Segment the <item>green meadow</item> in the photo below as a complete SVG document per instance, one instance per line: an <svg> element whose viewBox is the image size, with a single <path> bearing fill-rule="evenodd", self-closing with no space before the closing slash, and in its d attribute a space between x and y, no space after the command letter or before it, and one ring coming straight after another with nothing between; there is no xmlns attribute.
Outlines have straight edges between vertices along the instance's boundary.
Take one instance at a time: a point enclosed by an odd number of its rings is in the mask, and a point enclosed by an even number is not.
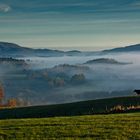
<svg viewBox="0 0 140 140"><path fill-rule="evenodd" d="M0 140L49 140L53 139L70 140L70 139L75 140L81 139L96 140L139 140L140 138L140 113L130 113L126 114L121 114L99 115L91 115L83 116L63 117L59 117L31 119L16 119L4 120L0 120Z"/></svg>

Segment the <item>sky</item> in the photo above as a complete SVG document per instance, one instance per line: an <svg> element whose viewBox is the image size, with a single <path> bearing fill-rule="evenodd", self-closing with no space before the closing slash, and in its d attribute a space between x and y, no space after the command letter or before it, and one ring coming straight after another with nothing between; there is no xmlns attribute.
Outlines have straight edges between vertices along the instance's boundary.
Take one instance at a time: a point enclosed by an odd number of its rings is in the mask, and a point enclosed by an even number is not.
<svg viewBox="0 0 140 140"><path fill-rule="evenodd" d="M16 43L22 46L30 47L35 48L46 48L66 50L99 50L117 47L121 47L133 44L137 44L140 43L140 0L0 0L0 41Z"/></svg>

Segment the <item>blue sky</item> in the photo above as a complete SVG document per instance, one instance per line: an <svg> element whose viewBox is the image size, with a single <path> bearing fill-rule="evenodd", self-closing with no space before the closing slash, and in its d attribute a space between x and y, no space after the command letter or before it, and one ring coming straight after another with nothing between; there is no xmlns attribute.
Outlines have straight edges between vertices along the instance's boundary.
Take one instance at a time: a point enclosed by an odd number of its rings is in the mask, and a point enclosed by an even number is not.
<svg viewBox="0 0 140 140"><path fill-rule="evenodd" d="M73 49L86 50L99 50L103 49L123 46L140 43L140 0L23 0L0 0L0 41L4 41L16 43L24 46L38 48L45 48L60 49L69 50Z"/></svg>

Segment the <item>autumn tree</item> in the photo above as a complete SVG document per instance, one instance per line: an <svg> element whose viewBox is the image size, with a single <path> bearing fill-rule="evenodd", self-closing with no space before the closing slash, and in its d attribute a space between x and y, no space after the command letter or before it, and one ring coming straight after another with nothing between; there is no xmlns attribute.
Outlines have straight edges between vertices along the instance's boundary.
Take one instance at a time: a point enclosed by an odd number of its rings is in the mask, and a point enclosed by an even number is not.
<svg viewBox="0 0 140 140"><path fill-rule="evenodd" d="M16 107L17 105L17 100L13 98L14 99L9 99L8 102L8 106L11 107Z"/></svg>
<svg viewBox="0 0 140 140"><path fill-rule="evenodd" d="M65 82L63 78L59 77L54 77L56 78L49 79L48 82L49 87L63 87L65 84Z"/></svg>
<svg viewBox="0 0 140 140"><path fill-rule="evenodd" d="M28 101L30 100L26 100L20 97L16 99L17 107L19 107L30 106L32 104Z"/></svg>
<svg viewBox="0 0 140 140"><path fill-rule="evenodd" d="M0 84L0 103L1 105L4 97L4 91L2 86Z"/></svg>
<svg viewBox="0 0 140 140"><path fill-rule="evenodd" d="M80 84L84 83L86 79L84 74L76 74L72 76L71 81L72 83L76 84Z"/></svg>
<svg viewBox="0 0 140 140"><path fill-rule="evenodd" d="M56 77L54 81L55 85L59 87L65 86L64 85L65 83L63 78L57 77Z"/></svg>

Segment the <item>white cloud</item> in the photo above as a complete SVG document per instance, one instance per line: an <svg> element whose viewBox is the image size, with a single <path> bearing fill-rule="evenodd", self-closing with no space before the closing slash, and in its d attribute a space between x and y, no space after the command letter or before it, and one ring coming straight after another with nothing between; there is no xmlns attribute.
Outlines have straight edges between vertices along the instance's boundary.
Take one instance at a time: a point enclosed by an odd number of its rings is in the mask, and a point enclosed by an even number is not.
<svg viewBox="0 0 140 140"><path fill-rule="evenodd" d="M10 11L11 11L11 7L8 5L4 4L0 4L0 12L6 13Z"/></svg>

